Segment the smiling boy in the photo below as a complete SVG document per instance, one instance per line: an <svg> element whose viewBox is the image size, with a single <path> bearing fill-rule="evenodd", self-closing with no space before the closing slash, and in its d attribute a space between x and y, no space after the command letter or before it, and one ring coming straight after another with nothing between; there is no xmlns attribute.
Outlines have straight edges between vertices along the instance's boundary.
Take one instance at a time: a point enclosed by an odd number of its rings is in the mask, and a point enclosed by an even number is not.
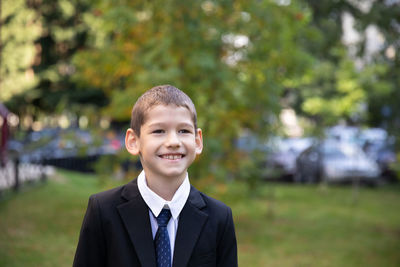
<svg viewBox="0 0 400 267"><path fill-rule="evenodd" d="M83 223L73 266L141 266L148 267L221 266L232 267L237 266L237 248L231 209L221 202L211 198L200 192L190 185L187 170L197 155L203 151L202 130L197 127L197 117L194 104L186 94L171 85L161 85L153 88L144 93L136 102L132 111L131 126L126 133L125 143L127 151L133 155L139 155L143 170L139 177L126 185L91 196Z"/></svg>

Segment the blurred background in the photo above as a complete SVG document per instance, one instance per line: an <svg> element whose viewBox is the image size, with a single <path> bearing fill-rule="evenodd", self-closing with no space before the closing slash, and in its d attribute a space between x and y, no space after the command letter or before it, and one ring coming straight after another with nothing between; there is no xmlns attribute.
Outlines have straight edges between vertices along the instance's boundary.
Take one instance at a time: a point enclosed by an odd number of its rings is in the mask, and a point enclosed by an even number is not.
<svg viewBox="0 0 400 267"><path fill-rule="evenodd" d="M0 266L71 266L81 224L89 195L127 182L137 176L141 168L139 160L124 151L124 136L129 124L131 108L141 94L155 85L171 84L186 92L196 105L199 125L204 135L204 150L189 170L192 185L232 206L238 236L239 266L400 266L400 185L400 131L400 0L297 0L142 1L110 0L0 0L0 6L0 229Z"/></svg>

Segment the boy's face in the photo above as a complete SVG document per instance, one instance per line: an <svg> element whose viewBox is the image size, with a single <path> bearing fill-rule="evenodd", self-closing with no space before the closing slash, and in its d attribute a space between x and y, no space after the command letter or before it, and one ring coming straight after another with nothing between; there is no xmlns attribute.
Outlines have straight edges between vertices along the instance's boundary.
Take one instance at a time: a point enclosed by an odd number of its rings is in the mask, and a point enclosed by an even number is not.
<svg viewBox="0 0 400 267"><path fill-rule="evenodd" d="M126 136L126 145L128 152L134 155L140 155L142 165L148 179L184 179L187 169L194 160L197 154L200 154L203 146L202 141L202 133L200 129L195 130L190 111L184 107L178 107L174 105L156 105L146 112L146 116L145 123L141 126L140 137L135 134L132 129L128 129Z"/></svg>

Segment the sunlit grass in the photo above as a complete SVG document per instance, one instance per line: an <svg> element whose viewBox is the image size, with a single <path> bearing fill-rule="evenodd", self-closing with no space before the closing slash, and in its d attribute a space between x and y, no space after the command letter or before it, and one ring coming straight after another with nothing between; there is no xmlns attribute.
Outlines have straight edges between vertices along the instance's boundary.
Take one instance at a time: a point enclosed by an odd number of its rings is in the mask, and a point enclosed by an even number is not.
<svg viewBox="0 0 400 267"><path fill-rule="evenodd" d="M357 195L353 194L351 187L339 186L324 187L275 184L264 184L258 187L258 192L248 192L245 185L240 183L231 183L224 189L227 193L217 195L218 190L210 191L211 195L217 196L232 207L236 225L239 253L239 266L400 266L400 186L388 186L375 189L361 188ZM94 176L65 172L60 172L46 183L26 187L18 194L6 194L0 202L0 266L71 266L82 220L90 194L103 190L105 184L101 186Z"/></svg>
<svg viewBox="0 0 400 267"><path fill-rule="evenodd" d="M13 195L7 194L6 199L0 202L0 228L0 266L71 266L80 226L87 203L88 195L98 190L98 181L93 177L86 177L73 173L61 173L46 183L23 188L19 194Z"/></svg>
<svg viewBox="0 0 400 267"><path fill-rule="evenodd" d="M363 188L355 199L351 187L335 187L321 188L317 186L302 186L267 184L262 187L258 196L250 200L244 198L232 205L235 215L240 252L239 257L241 266L400 266L400 216L398 212L400 205L400 191L388 188L373 189Z"/></svg>

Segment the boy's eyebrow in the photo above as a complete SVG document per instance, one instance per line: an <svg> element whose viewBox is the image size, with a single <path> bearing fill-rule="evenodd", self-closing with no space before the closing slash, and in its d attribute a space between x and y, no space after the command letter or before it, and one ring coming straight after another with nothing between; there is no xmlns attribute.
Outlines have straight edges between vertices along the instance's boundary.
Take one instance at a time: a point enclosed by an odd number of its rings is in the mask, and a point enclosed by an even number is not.
<svg viewBox="0 0 400 267"><path fill-rule="evenodd" d="M191 123L180 123L179 126L183 127L187 127L194 128L194 125Z"/></svg>
<svg viewBox="0 0 400 267"><path fill-rule="evenodd" d="M160 122L157 122L153 123L147 126L150 127L162 127L166 125L165 123ZM179 123L178 126L181 127L187 127L194 128L194 125L191 123L187 123L183 122L185 123Z"/></svg>

